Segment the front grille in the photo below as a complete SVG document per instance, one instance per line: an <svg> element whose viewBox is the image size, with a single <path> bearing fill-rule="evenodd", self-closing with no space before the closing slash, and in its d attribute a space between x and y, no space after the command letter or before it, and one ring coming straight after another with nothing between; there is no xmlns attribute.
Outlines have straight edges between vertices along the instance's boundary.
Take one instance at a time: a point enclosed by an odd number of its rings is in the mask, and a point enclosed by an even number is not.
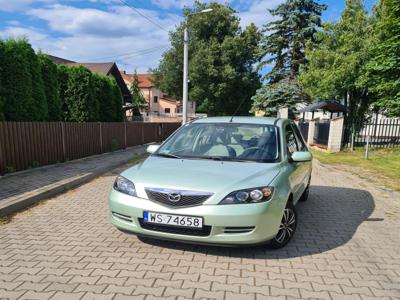
<svg viewBox="0 0 400 300"><path fill-rule="evenodd" d="M153 224L144 222L142 218L139 218L139 221L140 225L143 229L160 232L168 233L185 235L198 236L209 236L211 231L211 226L203 225L203 229L188 228L180 227L165 225Z"/></svg>
<svg viewBox="0 0 400 300"><path fill-rule="evenodd" d="M145 188L145 190L149 199L156 202L172 207L186 207L200 205L213 195L211 193L194 191L180 190L161 189L155 188ZM176 202L170 200L170 195L171 193L175 195L179 195L180 199Z"/></svg>

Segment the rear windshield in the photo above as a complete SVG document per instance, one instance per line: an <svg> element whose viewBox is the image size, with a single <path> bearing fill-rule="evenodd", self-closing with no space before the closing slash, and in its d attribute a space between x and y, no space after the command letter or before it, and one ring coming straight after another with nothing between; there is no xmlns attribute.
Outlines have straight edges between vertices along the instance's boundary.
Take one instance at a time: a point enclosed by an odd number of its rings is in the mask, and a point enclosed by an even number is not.
<svg viewBox="0 0 400 300"><path fill-rule="evenodd" d="M225 123L193 123L183 127L177 132L164 144L159 149L155 155L183 158L196 159L205 159L229 161L275 162L279 159L276 127L271 125L245 124Z"/></svg>

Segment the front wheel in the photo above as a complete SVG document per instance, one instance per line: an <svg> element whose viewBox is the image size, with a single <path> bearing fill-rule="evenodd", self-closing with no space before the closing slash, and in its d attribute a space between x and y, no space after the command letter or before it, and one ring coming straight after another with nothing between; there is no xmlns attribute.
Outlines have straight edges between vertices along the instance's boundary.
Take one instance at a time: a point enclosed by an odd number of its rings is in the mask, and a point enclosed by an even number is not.
<svg viewBox="0 0 400 300"><path fill-rule="evenodd" d="M279 229L277 234L273 240L271 240L270 247L276 249L281 248L285 246L293 237L296 230L297 224L297 214L295 208L291 202L288 202L283 214Z"/></svg>

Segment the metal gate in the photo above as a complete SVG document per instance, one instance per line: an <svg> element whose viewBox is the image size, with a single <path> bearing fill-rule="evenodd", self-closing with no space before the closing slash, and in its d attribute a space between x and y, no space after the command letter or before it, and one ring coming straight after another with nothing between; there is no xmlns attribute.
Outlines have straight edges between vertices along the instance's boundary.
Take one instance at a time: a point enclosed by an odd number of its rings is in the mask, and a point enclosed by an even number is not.
<svg viewBox="0 0 400 300"><path fill-rule="evenodd" d="M314 144L323 145L328 145L329 136L330 126L330 120L320 120L315 122L314 137Z"/></svg>
<svg viewBox="0 0 400 300"><path fill-rule="evenodd" d="M300 121L298 125L299 129L299 130L301 133L305 142L309 141L308 140L309 123L310 122Z"/></svg>

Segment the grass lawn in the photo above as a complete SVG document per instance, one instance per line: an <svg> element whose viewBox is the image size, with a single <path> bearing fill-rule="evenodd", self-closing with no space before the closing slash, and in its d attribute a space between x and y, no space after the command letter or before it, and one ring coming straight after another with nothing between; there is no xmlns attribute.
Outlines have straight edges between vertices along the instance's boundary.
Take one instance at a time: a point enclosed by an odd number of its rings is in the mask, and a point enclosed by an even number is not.
<svg viewBox="0 0 400 300"><path fill-rule="evenodd" d="M343 165L348 171L353 171L362 177L383 185L394 190L400 191L400 148L382 149L373 149L369 151L369 159L365 161L365 148L358 148L353 151L347 150L336 153L328 153L313 149L311 151L314 157L324 164Z"/></svg>

